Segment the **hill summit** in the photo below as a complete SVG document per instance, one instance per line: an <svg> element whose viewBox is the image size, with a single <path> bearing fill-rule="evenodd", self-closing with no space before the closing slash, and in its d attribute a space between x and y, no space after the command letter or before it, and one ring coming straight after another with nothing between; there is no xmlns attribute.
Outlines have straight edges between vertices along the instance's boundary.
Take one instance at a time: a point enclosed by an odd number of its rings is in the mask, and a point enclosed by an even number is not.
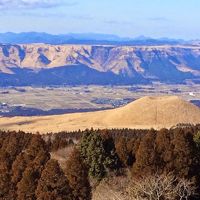
<svg viewBox="0 0 200 200"><path fill-rule="evenodd" d="M26 117L0 118L0 127L4 129L15 130L21 130L31 132L36 132L38 131L42 133L50 132L69 131L90 128L100 129L109 128L133 128L146 129L153 128L158 129L165 128L169 128L176 125L180 123L187 123L196 124L200 123L200 109L194 105L176 96L161 96L159 97L144 97L133 102L125 106L118 108L109 110L93 112L83 113L79 113L59 115L48 116L34 117Z"/></svg>
<svg viewBox="0 0 200 200"><path fill-rule="evenodd" d="M157 127L170 127L179 123L193 123L195 124L200 122L200 109L192 104L176 96L161 96L159 97L144 97L125 106L117 109L113 113L112 119L122 123L131 126L132 124L139 125Z"/></svg>

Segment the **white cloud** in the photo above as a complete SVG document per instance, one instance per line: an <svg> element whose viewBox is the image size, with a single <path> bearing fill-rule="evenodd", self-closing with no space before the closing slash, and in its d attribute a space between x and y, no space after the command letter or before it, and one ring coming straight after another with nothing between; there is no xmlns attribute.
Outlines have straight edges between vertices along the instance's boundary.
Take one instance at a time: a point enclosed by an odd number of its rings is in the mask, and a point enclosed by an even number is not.
<svg viewBox="0 0 200 200"><path fill-rule="evenodd" d="M49 8L58 6L63 5L72 6L76 4L76 2L72 2L65 0L0 0L0 8L2 9L6 8L4 9L22 8L30 8L28 9L35 8Z"/></svg>

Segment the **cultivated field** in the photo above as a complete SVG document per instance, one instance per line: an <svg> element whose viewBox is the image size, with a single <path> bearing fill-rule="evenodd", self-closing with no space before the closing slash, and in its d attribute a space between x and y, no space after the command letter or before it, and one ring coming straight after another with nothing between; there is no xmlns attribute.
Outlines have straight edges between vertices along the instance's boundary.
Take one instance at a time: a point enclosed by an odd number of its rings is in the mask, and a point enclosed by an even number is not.
<svg viewBox="0 0 200 200"><path fill-rule="evenodd" d="M0 105L5 104L9 107L15 106L19 106L27 108L34 108L43 110L47 111L53 109L94 109L109 108L118 107L127 103L133 100L146 96L176 95L186 100L200 100L200 85L169 85L156 84L152 85L123 86L78 86L70 87L72 86L60 87L28 87L18 88L14 87L4 88L0 88Z"/></svg>

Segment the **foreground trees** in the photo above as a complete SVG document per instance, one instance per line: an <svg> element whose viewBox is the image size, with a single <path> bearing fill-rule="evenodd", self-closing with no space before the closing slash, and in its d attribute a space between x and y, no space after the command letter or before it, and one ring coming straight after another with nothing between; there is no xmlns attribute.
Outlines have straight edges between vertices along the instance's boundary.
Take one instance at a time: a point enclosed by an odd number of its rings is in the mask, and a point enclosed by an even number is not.
<svg viewBox="0 0 200 200"><path fill-rule="evenodd" d="M112 139L108 137L108 138L104 136L104 137L98 133L95 133L92 131L84 134L82 140L81 138L80 147L80 152L82 157L87 165L87 166L89 170L89 175L94 178L100 181L103 177L105 177L108 171L111 170L119 168L120 166L118 157L115 151L114 143Z"/></svg>
<svg viewBox="0 0 200 200"><path fill-rule="evenodd" d="M155 173L157 170L157 164L158 158L157 160L158 155L156 152L156 142L155 144L156 135L155 131L149 131L144 137L141 141L138 150L136 154L135 162L133 165L132 174L138 174L138 176L141 172L144 174L148 174Z"/></svg>
<svg viewBox="0 0 200 200"><path fill-rule="evenodd" d="M171 174L163 175L159 175L155 174L150 176L144 177L137 179L133 179L130 186L129 191L128 191L131 198L131 199L142 200L175 200L179 199L180 200L184 199L188 199L192 196L195 195L195 189L196 189L194 185L195 184L190 181L185 179L178 179L172 175Z"/></svg>
<svg viewBox="0 0 200 200"><path fill-rule="evenodd" d="M65 171L66 176L69 182L69 184L72 189L73 194L76 200L90 200L91 198L91 187L89 182L88 171L87 167L83 161L81 157L80 152L75 148L69 157L66 164Z"/></svg>
<svg viewBox="0 0 200 200"><path fill-rule="evenodd" d="M82 161L79 153L78 155L75 151L71 159L72 164L68 174L74 176L73 169L76 173L75 176L77 180L73 185L73 178L70 179L70 184L74 187L72 191L68 180L63 171L56 160L50 160L49 145L43 139L41 135L33 135L27 134L28 138L26 138L26 134L22 133L17 134L7 133L1 138L0 159L0 199L7 200L34 200L38 199L45 200L62 200L91 199L91 190L88 178L88 171L85 165ZM67 142L71 145L71 143ZM75 170L79 169L79 171Z"/></svg>
<svg viewBox="0 0 200 200"><path fill-rule="evenodd" d="M105 152L103 144L103 140L101 136L98 134L94 134L91 132L87 132L83 137L81 141L80 147L81 155L83 158L89 169L89 175L95 178L100 180L105 176L106 172L106 159Z"/></svg>
<svg viewBox="0 0 200 200"><path fill-rule="evenodd" d="M56 200L54 199L61 200L72 200L73 198L73 196L72 191L66 178L64 174L57 161L55 160L49 160L45 166L40 179L37 186L36 193L35 192L37 200Z"/></svg>
<svg viewBox="0 0 200 200"><path fill-rule="evenodd" d="M9 198L9 193L11 186L10 181L11 177L9 169L9 158L7 153L2 151L0 153L0 199L2 199L6 197L7 198Z"/></svg>
<svg viewBox="0 0 200 200"><path fill-rule="evenodd" d="M172 199L186 199L190 196L194 199L200 199L200 126L190 126L192 127L169 129L171 130L163 129L159 131L151 130L146 131L138 130L87 130L83 132L50 134L45 136L11 132L0 132L0 199L7 200L34 200L38 199L43 200L53 199L90 200L92 191L91 185L98 183L105 178L104 182L110 179L115 178L118 182L110 182L115 184L119 184L121 176L127 180L128 176L132 180L129 192L132 199L136 198L151 199L169 199L170 194ZM63 152L66 159L66 164L61 168L57 161L51 159L50 150L56 151L57 150L61 151L65 148Z"/></svg>
<svg viewBox="0 0 200 200"><path fill-rule="evenodd" d="M23 174L23 176L21 180L17 185L17 200L32 200L36 199L35 195L35 191L37 187L37 183L40 177L40 170L37 165L32 165L28 167L27 167Z"/></svg>

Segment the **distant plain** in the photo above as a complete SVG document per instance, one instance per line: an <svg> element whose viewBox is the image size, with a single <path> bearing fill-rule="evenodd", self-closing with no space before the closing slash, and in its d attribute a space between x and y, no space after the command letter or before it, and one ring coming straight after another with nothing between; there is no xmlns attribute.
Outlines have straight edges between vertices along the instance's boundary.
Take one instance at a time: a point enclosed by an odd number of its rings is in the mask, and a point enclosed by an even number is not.
<svg viewBox="0 0 200 200"><path fill-rule="evenodd" d="M0 105L5 104L9 107L15 106L19 106L25 108L31 108L40 109L46 111L54 109L69 109L73 110L84 109L95 110L112 108L121 106L130 102L136 99L146 96L151 96L174 95L179 96L185 100L189 101L196 100L200 100L200 85L176 85L156 84L151 85L145 85L123 86L98 86L94 85L90 86L81 86L45 87L14 87L0 88Z"/></svg>

